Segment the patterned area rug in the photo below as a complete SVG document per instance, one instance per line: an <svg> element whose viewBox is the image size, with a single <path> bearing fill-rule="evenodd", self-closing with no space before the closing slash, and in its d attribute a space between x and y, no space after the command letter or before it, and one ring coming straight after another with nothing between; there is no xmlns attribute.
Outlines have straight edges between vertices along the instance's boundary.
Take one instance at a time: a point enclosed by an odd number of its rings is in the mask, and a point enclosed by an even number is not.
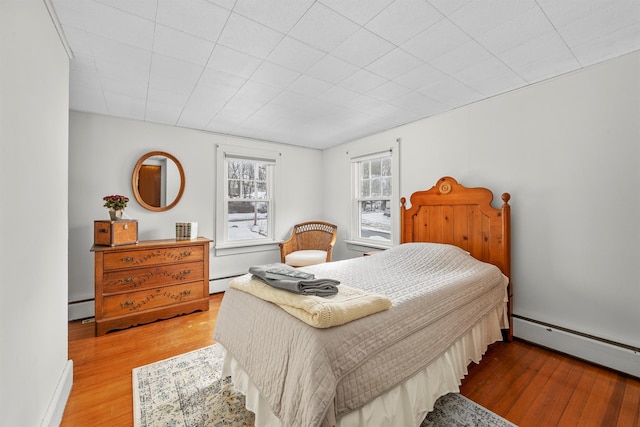
<svg viewBox="0 0 640 427"><path fill-rule="evenodd" d="M218 346L214 345L168 359L134 369L132 373L133 381L134 427L219 427L247 427L254 426L254 414L245 409L244 395L234 392L230 377L221 378L222 357ZM501 418L459 394L451 393L442 397L436 402L434 410L428 414L420 427L513 427L513 424Z"/></svg>

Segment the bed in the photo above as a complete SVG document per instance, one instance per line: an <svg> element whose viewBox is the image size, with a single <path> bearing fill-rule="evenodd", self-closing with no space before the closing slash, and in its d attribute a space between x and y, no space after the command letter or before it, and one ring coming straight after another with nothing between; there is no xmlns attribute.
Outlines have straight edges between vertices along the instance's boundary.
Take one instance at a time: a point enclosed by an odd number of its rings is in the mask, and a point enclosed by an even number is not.
<svg viewBox="0 0 640 427"><path fill-rule="evenodd" d="M512 296L510 282L510 195L504 192L500 209L492 207L493 192L484 188L466 188L450 177L442 177L431 189L414 193L407 208L405 197L401 199L401 245L373 255L303 268L314 275L339 280L344 289L389 299L390 307L366 316L330 325L313 326L275 304L246 291L242 286L254 286L256 281L248 274L234 280L224 296L216 322L214 338L225 352L224 373L232 376L235 387L246 396L246 406L256 414L256 426L362 427L393 425L419 426L439 396L457 390L470 362L479 362L489 344L512 336L509 320ZM322 308L328 303L312 300Z"/></svg>

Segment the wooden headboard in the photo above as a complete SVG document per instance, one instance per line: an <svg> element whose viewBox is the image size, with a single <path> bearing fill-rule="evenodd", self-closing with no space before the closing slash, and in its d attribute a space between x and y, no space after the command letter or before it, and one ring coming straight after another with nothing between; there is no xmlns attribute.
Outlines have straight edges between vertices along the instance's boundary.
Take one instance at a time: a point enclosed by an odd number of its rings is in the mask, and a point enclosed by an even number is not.
<svg viewBox="0 0 640 427"><path fill-rule="evenodd" d="M424 242L443 243L455 245L467 251L476 259L493 264L500 268L504 275L510 277L510 193L502 194L503 206L498 209L492 207L493 193L485 188L466 188L450 177L442 177L430 190L414 192L410 198L410 208L406 208L406 199L401 197L401 243L414 242ZM508 311L511 318L512 300L511 282L509 283L509 300Z"/></svg>

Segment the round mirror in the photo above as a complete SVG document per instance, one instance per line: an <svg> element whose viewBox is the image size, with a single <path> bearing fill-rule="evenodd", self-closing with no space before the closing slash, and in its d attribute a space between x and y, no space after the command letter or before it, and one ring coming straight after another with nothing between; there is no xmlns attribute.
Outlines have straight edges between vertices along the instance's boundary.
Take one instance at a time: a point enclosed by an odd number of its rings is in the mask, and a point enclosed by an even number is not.
<svg viewBox="0 0 640 427"><path fill-rule="evenodd" d="M170 209L178 203L183 194L185 182L185 178L183 169L180 163L175 157L168 153L159 151L155 151L143 155L138 161L135 166L132 177L132 190L137 201L145 208L152 211L165 211Z"/></svg>

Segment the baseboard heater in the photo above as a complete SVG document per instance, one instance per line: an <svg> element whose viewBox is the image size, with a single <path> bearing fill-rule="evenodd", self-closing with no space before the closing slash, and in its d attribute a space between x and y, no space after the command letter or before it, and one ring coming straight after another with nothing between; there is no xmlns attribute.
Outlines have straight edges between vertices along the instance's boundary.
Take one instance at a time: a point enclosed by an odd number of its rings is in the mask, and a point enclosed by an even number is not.
<svg viewBox="0 0 640 427"><path fill-rule="evenodd" d="M640 348L594 336L514 314L513 318L514 336L521 339L606 367L640 378Z"/></svg>

